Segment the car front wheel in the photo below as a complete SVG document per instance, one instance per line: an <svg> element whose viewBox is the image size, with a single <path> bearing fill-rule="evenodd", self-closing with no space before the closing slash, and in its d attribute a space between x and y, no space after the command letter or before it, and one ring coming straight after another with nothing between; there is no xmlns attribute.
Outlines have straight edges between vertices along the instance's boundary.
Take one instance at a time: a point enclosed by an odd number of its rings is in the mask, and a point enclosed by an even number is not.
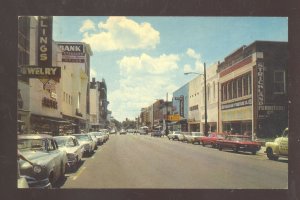
<svg viewBox="0 0 300 200"><path fill-rule="evenodd" d="M273 154L273 150L270 148L268 148L267 151L267 157L271 160L278 160L278 156L276 156Z"/></svg>

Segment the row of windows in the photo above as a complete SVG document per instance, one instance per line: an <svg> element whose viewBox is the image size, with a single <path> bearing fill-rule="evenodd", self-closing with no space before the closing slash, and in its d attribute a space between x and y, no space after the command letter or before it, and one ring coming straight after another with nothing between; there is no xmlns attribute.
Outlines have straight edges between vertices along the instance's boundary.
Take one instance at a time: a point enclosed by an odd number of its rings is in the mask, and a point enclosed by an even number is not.
<svg viewBox="0 0 300 200"><path fill-rule="evenodd" d="M72 96L64 92L64 102L66 102L71 105L72 105Z"/></svg>
<svg viewBox="0 0 300 200"><path fill-rule="evenodd" d="M229 81L222 84L221 89L221 100L224 101L233 99L249 95L252 93L252 87L251 78L251 74L249 73L244 75Z"/></svg>

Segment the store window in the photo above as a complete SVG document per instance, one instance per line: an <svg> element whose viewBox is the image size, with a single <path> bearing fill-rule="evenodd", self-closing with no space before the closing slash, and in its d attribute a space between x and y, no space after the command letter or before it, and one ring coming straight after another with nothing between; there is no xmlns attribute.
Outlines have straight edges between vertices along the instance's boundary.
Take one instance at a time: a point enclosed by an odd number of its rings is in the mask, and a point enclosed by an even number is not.
<svg viewBox="0 0 300 200"><path fill-rule="evenodd" d="M274 71L274 94L281 94L285 93L285 72L283 71Z"/></svg>

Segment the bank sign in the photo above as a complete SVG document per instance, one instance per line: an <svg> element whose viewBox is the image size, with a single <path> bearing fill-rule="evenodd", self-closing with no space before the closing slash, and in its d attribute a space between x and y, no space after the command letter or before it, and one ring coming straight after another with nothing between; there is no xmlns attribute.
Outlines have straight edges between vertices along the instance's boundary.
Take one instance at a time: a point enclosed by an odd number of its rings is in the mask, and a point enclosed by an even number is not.
<svg viewBox="0 0 300 200"><path fill-rule="evenodd" d="M57 43L59 47L62 52L62 62L82 63L86 62L85 61L85 54L84 45L81 43Z"/></svg>

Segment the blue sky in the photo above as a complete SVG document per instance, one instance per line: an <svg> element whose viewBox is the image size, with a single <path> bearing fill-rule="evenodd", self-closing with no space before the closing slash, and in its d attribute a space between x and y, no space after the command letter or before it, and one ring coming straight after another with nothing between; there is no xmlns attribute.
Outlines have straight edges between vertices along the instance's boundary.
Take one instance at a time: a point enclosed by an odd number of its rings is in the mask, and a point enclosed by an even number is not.
<svg viewBox="0 0 300 200"><path fill-rule="evenodd" d="M111 17L81 16L54 17L53 26L53 40L58 41L85 42L90 44L93 52L91 59L91 76L100 82L104 77L108 90L109 109L117 120L122 121L126 118L133 119L139 115L141 108L151 105L157 99L165 99L168 92L168 99L171 100L173 92L195 77L191 75L185 77L184 72L191 71L202 72L204 61L208 67L212 64L222 60L229 54L243 45L248 45L257 40L276 41L288 41L288 18L284 17L157 17L131 17Z"/></svg>

